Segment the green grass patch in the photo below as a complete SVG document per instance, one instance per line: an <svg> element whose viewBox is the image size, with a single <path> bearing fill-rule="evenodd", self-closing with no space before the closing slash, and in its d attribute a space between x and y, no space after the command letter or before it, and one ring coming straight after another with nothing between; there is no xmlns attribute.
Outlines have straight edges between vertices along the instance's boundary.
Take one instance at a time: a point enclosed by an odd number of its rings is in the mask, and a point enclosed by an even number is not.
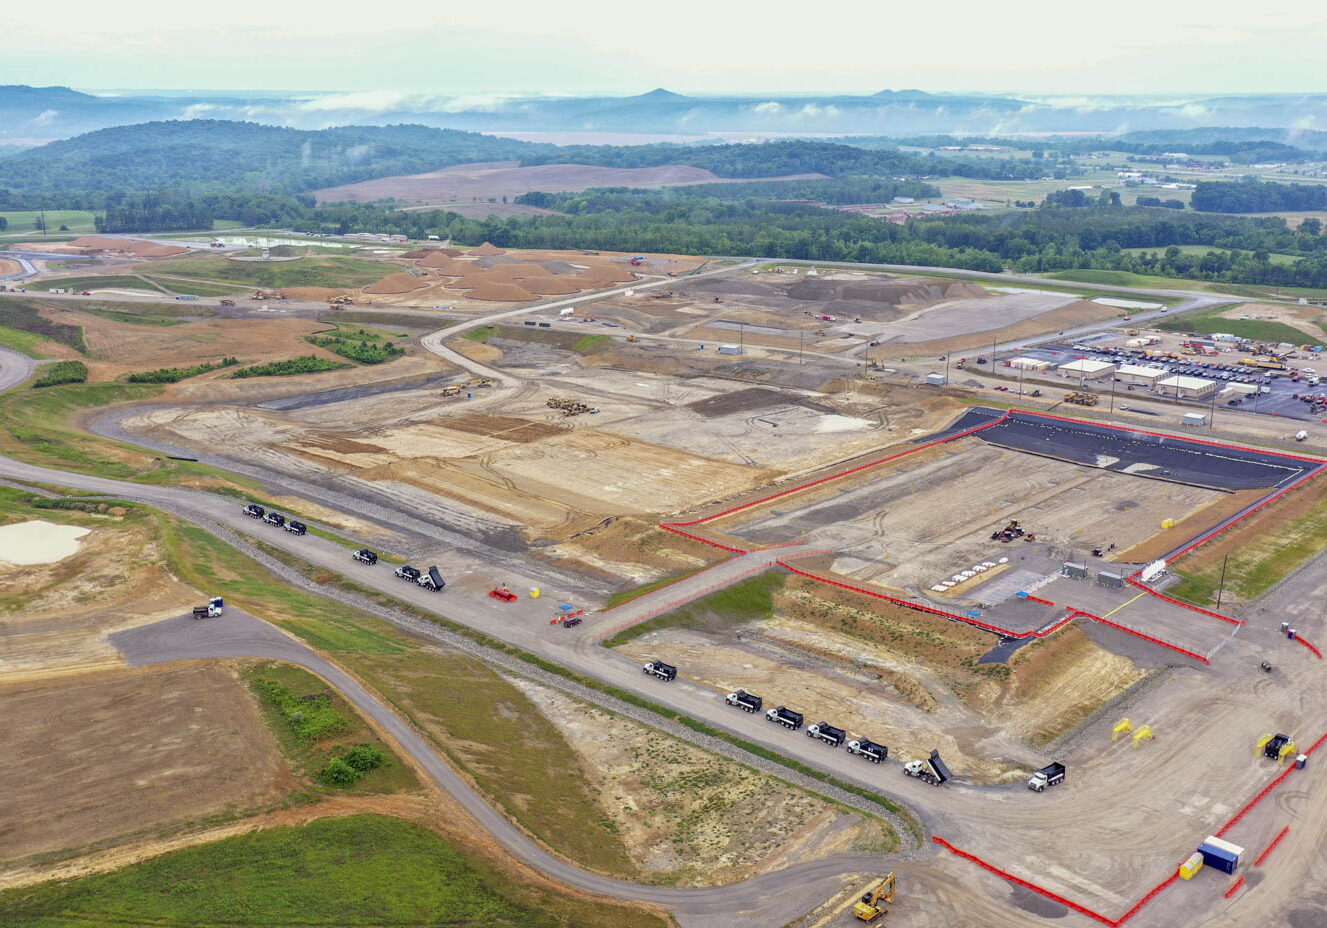
<svg viewBox="0 0 1327 928"><path fill-rule="evenodd" d="M497 332L495 326L480 326L463 333L461 337L467 340L477 342L485 342Z"/></svg>
<svg viewBox="0 0 1327 928"><path fill-rule="evenodd" d="M360 364L372 365L382 363L404 355L404 350L390 341L384 335L361 328L354 331L338 328L330 332L306 336L306 341Z"/></svg>
<svg viewBox="0 0 1327 928"><path fill-rule="evenodd" d="M581 337L572 345L571 350L577 353L585 354L608 347L611 343L611 338L606 335L586 335Z"/></svg>
<svg viewBox="0 0 1327 928"><path fill-rule="evenodd" d="M403 313L380 312L351 310L336 310L320 315L320 321L336 324L354 323L380 327L384 326L413 331L432 331L458 324L459 320Z"/></svg>
<svg viewBox="0 0 1327 928"><path fill-rule="evenodd" d="M39 222L44 216L47 239L57 234L78 233L95 233L95 212L80 210L29 210L27 211L0 211L0 218L7 220L7 228L3 231L6 237L39 241L44 237L40 231ZM59 233L61 225L67 227L66 233Z"/></svg>
<svg viewBox="0 0 1327 928"><path fill-rule="evenodd" d="M227 357L216 363L204 363L187 368L163 368L152 371L131 373L127 378L128 383L149 383L154 384L173 383L217 370L238 365L240 361L233 357Z"/></svg>
<svg viewBox="0 0 1327 928"><path fill-rule="evenodd" d="M1308 508L1274 531L1255 534L1249 537L1237 526L1233 530L1236 543L1226 564L1223 606L1233 597L1247 602L1264 594L1302 564L1327 547L1327 492L1311 503ZM1216 558L1202 567L1191 570L1184 569L1184 559L1180 559L1171 569L1183 579L1165 592L1171 595L1199 605L1214 605L1221 581L1222 559Z"/></svg>
<svg viewBox="0 0 1327 928"><path fill-rule="evenodd" d="M49 356L39 350L39 346L49 340L36 334L5 326L0 326L0 345L16 350L35 359L44 359Z"/></svg>
<svg viewBox="0 0 1327 928"><path fill-rule="evenodd" d="M82 361L59 361L51 364L41 367L32 382L32 387L39 388L86 382L88 375L88 368Z"/></svg>
<svg viewBox="0 0 1327 928"><path fill-rule="evenodd" d="M401 762L342 697L311 672L289 664L268 661L245 672L249 688L257 696L268 724L297 773L330 790L363 793L397 792L415 788L420 784L410 768Z"/></svg>
<svg viewBox="0 0 1327 928"><path fill-rule="evenodd" d="M1152 254L1163 255L1172 247L1178 248L1179 252L1186 255L1202 257L1210 253L1228 253L1232 252L1248 256L1254 252L1246 249L1230 248L1216 248L1211 245L1186 245L1155 247L1142 247L1122 248L1123 252L1133 254ZM1289 265L1301 260L1302 256L1276 253L1270 253L1269 258L1270 263L1276 265Z"/></svg>
<svg viewBox="0 0 1327 928"><path fill-rule="evenodd" d="M230 376L234 379L241 379L266 376L286 376L327 371L350 367L349 364L336 362L313 355L276 361L240 369Z"/></svg>
<svg viewBox="0 0 1327 928"><path fill-rule="evenodd" d="M353 288L376 282L399 268L363 259L347 257L309 257L291 261L273 262L234 261L215 255L200 255L170 259L153 264L153 273L162 277L185 277L200 278L206 281L269 289L305 286Z"/></svg>
<svg viewBox="0 0 1327 928"><path fill-rule="evenodd" d="M25 285L29 290L50 291L54 289L64 289L74 291L105 289L134 290L155 293L161 292L146 280L135 275L94 275L34 281Z"/></svg>
<svg viewBox="0 0 1327 928"><path fill-rule="evenodd" d="M1179 315L1152 323L1155 328L1168 331L1206 335L1217 333L1227 333L1261 342L1280 343L1284 342L1296 345L1324 345L1322 341L1295 327L1278 321L1253 319L1246 320L1227 318L1222 315L1229 307L1213 307Z"/></svg>
<svg viewBox="0 0 1327 928"><path fill-rule="evenodd" d="M477 852L464 850L420 826L384 816L360 815L263 830L165 854L112 872L18 889L0 894L0 923L38 928L84 928L89 925L240 926L360 928L413 925L500 928L664 928L670 920L626 906L535 889L501 871Z"/></svg>
<svg viewBox="0 0 1327 928"><path fill-rule="evenodd" d="M35 300L21 299L6 299L0 303L0 326L18 330L68 346L82 354L88 354L81 327L52 321L41 316L37 310L46 305Z"/></svg>
<svg viewBox="0 0 1327 928"><path fill-rule="evenodd" d="M172 293L205 297L223 297L232 296L242 292L245 288L235 284L214 283L176 278L159 275L142 275L143 279L162 289Z"/></svg>
<svg viewBox="0 0 1327 928"><path fill-rule="evenodd" d="M635 639L648 632L673 627L692 629L716 630L766 618L773 614L773 596L783 587L787 574L779 569L771 571L717 591L676 610L635 625L616 634L603 643L608 647L615 647Z"/></svg>

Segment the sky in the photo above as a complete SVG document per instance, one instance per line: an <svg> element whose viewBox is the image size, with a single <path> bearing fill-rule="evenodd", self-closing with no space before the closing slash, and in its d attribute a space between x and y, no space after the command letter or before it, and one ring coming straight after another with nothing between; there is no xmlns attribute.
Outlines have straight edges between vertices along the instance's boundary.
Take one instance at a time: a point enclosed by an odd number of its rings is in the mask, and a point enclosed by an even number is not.
<svg viewBox="0 0 1327 928"><path fill-rule="evenodd" d="M849 0L825 4L680 0L654 4L601 0L474 2L395 0L381 4L310 0L224 0L214 3L136 0L128 4L62 0L54 10L29 3L7 11L11 37L0 63L0 83L63 84L84 90L128 88L319 90L366 92L421 90L452 94L635 94L660 86L685 94L870 93L883 89L1008 93L1101 94L1212 94L1327 91L1321 51L1327 44L1327 4L1298 0L1130 0L1093 4L1046 0L950 0L944 4Z"/></svg>

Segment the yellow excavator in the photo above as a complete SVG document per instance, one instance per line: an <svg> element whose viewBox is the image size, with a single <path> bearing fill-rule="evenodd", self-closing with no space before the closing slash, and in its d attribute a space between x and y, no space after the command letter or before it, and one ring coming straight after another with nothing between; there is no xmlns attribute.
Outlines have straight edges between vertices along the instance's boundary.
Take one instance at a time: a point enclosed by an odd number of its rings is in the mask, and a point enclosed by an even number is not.
<svg viewBox="0 0 1327 928"><path fill-rule="evenodd" d="M896 874L892 871L880 883L875 890L864 895L861 900L854 904L853 913L856 919L865 922L873 922L885 914L885 910L881 907L881 903L891 904L895 901L896 891Z"/></svg>

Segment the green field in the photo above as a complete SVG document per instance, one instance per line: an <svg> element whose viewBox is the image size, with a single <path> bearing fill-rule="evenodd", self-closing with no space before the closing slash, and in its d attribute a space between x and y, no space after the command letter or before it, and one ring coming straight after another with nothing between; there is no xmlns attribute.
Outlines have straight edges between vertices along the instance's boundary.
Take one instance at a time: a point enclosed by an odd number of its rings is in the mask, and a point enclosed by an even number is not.
<svg viewBox="0 0 1327 928"><path fill-rule="evenodd" d="M91 233L95 231L93 212L78 210L45 210L45 216L47 233L56 233L62 224L68 227L68 233ZM5 237L13 238L39 240L43 237L35 224L42 215L42 211L0 211L0 217L8 220L8 227L3 233Z"/></svg>
<svg viewBox="0 0 1327 928"><path fill-rule="evenodd" d="M37 346L48 340L40 336L22 330L0 325L0 345L11 348L36 359L43 359L50 356L38 350Z"/></svg>
<svg viewBox="0 0 1327 928"><path fill-rule="evenodd" d="M1209 309L1188 313L1153 323L1154 327L1161 330L1206 335L1217 333L1227 333L1261 342L1286 343L1297 345L1324 345L1321 340L1285 323L1269 320L1227 318L1221 315L1227 307L1215 307Z"/></svg>
<svg viewBox="0 0 1327 928"><path fill-rule="evenodd" d="M1162 255L1172 247L1177 248L1181 254L1201 257L1211 252L1235 252L1246 255L1253 254L1249 251L1240 249L1220 249L1209 246L1199 245L1178 245L1180 246L1123 248L1123 252L1133 254L1142 254L1151 253ZM1301 256L1273 253L1269 257L1270 263L1276 265L1288 265L1301 260Z"/></svg>
<svg viewBox="0 0 1327 928"><path fill-rule="evenodd" d="M359 815L270 829L169 853L114 872L8 891L0 896L0 924L41 928L86 928L91 925L180 926L264 926L268 928L367 928L371 926L470 926L490 928L665 928L663 918L598 899L582 899L530 887L497 870L489 860L461 849L420 826L384 816Z"/></svg>
<svg viewBox="0 0 1327 928"><path fill-rule="evenodd" d="M160 288L175 294L184 294L205 297L219 297L232 296L242 292L248 288L234 284L214 283L164 276L155 274L142 274L142 279Z"/></svg>
<svg viewBox="0 0 1327 928"><path fill-rule="evenodd" d="M377 281L401 268L356 258L344 257L312 257L280 262L240 262L213 255L201 255L170 259L152 264L152 271L154 275L188 277L269 289L304 286L342 287L347 288L360 287Z"/></svg>
<svg viewBox="0 0 1327 928"><path fill-rule="evenodd" d="M34 281L27 284L27 289L34 291L49 291L53 289L82 290L109 289L135 290L161 294L160 288L154 286L147 280L136 275L91 275L84 276Z"/></svg>
<svg viewBox="0 0 1327 928"><path fill-rule="evenodd" d="M1135 274L1131 272L1101 269L1075 269L1044 274L1044 279L1099 284L1110 286L1197 291L1234 294L1254 299L1268 299L1303 296L1315 299L1327 298L1327 290L1303 288L1237 284Z"/></svg>

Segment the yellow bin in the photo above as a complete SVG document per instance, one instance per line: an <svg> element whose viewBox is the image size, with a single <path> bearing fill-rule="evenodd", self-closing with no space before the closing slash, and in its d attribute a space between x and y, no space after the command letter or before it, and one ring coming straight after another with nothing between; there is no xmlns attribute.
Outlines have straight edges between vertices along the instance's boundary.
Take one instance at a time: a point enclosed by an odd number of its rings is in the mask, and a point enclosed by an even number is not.
<svg viewBox="0 0 1327 928"><path fill-rule="evenodd" d="M1180 865L1178 876L1181 878L1187 880L1191 879L1195 874L1201 870L1204 864L1201 852L1196 852Z"/></svg>
<svg viewBox="0 0 1327 928"><path fill-rule="evenodd" d="M530 589L530 596L532 599L536 599L540 597L540 588L536 587Z"/></svg>

